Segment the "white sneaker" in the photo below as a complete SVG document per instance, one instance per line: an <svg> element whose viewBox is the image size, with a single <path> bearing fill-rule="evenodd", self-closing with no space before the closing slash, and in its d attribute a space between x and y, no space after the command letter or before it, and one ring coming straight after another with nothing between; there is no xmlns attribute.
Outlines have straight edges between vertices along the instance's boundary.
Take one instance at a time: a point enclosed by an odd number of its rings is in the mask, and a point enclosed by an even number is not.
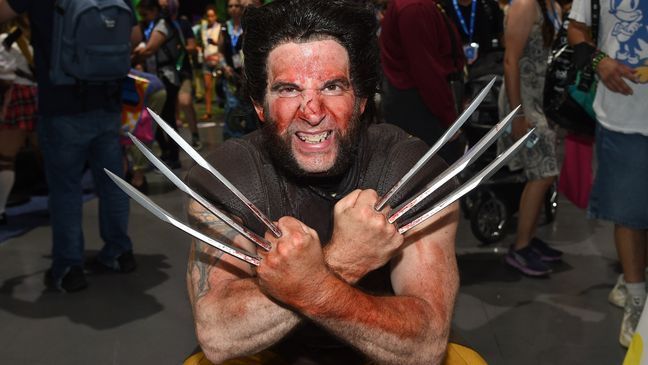
<svg viewBox="0 0 648 365"><path fill-rule="evenodd" d="M624 308L625 306L627 295L627 290L623 276L621 273L618 277L617 281L610 293L609 292L608 298L609 302L617 307Z"/></svg>
<svg viewBox="0 0 648 365"><path fill-rule="evenodd" d="M627 348L630 344L638 323L644 306L645 298L642 300L628 300L624 309L624 313L622 321L620 334L619 337L619 341L622 346Z"/></svg>

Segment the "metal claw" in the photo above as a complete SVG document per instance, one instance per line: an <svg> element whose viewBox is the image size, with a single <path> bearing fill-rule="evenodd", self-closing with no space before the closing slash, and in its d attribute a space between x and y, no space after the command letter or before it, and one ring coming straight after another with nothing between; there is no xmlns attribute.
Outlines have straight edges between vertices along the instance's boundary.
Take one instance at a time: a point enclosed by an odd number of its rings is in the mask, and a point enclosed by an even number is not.
<svg viewBox="0 0 648 365"><path fill-rule="evenodd" d="M181 148L199 165L208 171L222 183L245 204L260 221L277 237L281 237L281 231L272 222L268 217L264 214L232 184L219 172L210 164L196 151L169 125L165 121L149 108L146 108L155 121Z"/></svg>
<svg viewBox="0 0 648 365"><path fill-rule="evenodd" d="M470 116L481 103L488 93L496 80L494 77L482 90L469 106L462 113L454 123L428 151L402 178L378 201L374 207L376 211L382 210L385 205L392 196L396 193L419 171L424 164L428 162L431 157L452 138L463 125Z"/></svg>
<svg viewBox="0 0 648 365"><path fill-rule="evenodd" d="M485 168L472 178L437 203L429 210L420 216L408 223L398 228L399 233L403 234L410 230L437 213L463 196L471 191L483 181L491 176L505 163L506 163L513 154L518 151L521 147L534 132L536 128L533 128L504 152L501 154Z"/></svg>
<svg viewBox="0 0 648 365"><path fill-rule="evenodd" d="M241 250L235 248L211 238L181 222L176 219L170 214L123 180L105 168L104 170L113 181L128 195L142 206L161 220L174 226L195 238L200 240L219 250L236 258L255 266L260 264L260 258Z"/></svg>
<svg viewBox="0 0 648 365"><path fill-rule="evenodd" d="M462 171L479 157L498 137L504 130L507 125L520 108L519 105L501 121L496 125L458 160L442 173L438 176L427 186L425 190L409 200L398 208L388 219L389 223L392 223L402 216L451 179Z"/></svg>
<svg viewBox="0 0 648 365"><path fill-rule="evenodd" d="M134 144L155 167L175 185L182 191L189 195L204 207L232 228L257 245L270 252L271 244L265 239L235 221L189 187L179 178L161 161L136 137L130 133L128 133L129 138L133 141Z"/></svg>

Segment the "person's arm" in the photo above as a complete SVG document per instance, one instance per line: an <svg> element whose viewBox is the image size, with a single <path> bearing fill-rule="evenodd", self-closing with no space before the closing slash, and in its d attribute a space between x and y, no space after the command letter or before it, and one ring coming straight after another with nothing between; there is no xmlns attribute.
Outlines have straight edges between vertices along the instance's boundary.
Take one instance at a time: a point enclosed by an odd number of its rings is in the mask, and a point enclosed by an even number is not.
<svg viewBox="0 0 648 365"><path fill-rule="evenodd" d="M259 352L269 347L285 336L300 321L300 317L292 311L280 306L260 291L254 272L251 266L219 251L206 244L194 239L191 246L187 274L187 284L193 311L197 337L200 345L207 358L214 363L220 363L226 360ZM255 252L255 246L217 218L193 199L188 205L188 214L193 227L207 235L251 252Z"/></svg>
<svg viewBox="0 0 648 365"><path fill-rule="evenodd" d="M638 83L638 76L634 69L611 58L606 55L598 64L596 71L602 83L611 91L625 95L630 95L633 93L631 89L624 79L624 78ZM589 28L585 23L578 22L572 19L569 24L568 31L568 40L571 45L575 46L575 52L577 46L585 42L595 48L595 44L591 38Z"/></svg>
<svg viewBox="0 0 648 365"><path fill-rule="evenodd" d="M131 51L133 51L138 47L142 40L143 39L141 29L139 25L136 25L132 27L130 39L131 45Z"/></svg>
<svg viewBox="0 0 648 365"><path fill-rule="evenodd" d="M10 5L7 0L0 0L0 23L1 23L5 22L14 18L18 15Z"/></svg>
<svg viewBox="0 0 648 365"><path fill-rule="evenodd" d="M458 208L456 203L405 236L404 249L391 259L392 267L391 282L396 296L377 296L366 293L356 288L337 275L326 265L317 234L312 230L293 218L285 217L279 220L278 224L283 234L281 238L266 237L273 242L273 249L268 253L261 253L263 261L258 270L259 284L268 295L303 314L341 339L349 343L376 362L383 364L439 364L445 354L454 302L458 287L458 276L454 248L456 230L458 219Z"/></svg>
<svg viewBox="0 0 648 365"><path fill-rule="evenodd" d="M505 41L504 68L504 75L505 87L510 107L514 108L522 104L520 85L520 67L519 62L527 42L533 25L538 14L535 4L535 0L516 0L510 6L508 12L504 35ZM530 127L529 121L522 115L518 114L512 122L512 136L516 140L524 135Z"/></svg>

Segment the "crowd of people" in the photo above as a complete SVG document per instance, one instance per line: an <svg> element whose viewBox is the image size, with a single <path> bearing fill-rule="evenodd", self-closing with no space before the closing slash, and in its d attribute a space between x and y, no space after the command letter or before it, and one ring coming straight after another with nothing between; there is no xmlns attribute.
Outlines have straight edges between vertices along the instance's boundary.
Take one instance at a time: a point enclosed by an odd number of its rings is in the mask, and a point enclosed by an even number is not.
<svg viewBox="0 0 648 365"><path fill-rule="evenodd" d="M546 193L559 177L558 127L543 111L544 82L550 50L560 29L566 26L576 61L592 68L598 81L595 101L597 169L587 215L615 224L614 240L623 272L609 299L625 309L619 341L628 347L646 302L645 272L648 265L648 204L645 183L648 179L648 128L643 101L648 97L648 26L641 16L631 20L614 15L620 5L601 3L598 39L591 39L591 0L515 0L509 3L492 0L312 0L226 1L138 0L127 4L135 16L128 26L132 49L128 77L145 86L134 114L142 127L150 108L176 130L186 122L194 149L203 149L197 127L201 121L214 121L216 108L223 108L223 142L208 159L260 208L251 210L200 168L188 166L187 180L193 188L273 246L268 252L256 247L195 200L187 205L193 227L259 259L258 267L237 260L196 239L190 254L187 279L201 353L215 363L256 354L257 359L288 362L347 363L365 358L386 363L440 363L449 351L467 350L447 345L452 308L459 284L454 249L459 207L454 203L426 223L403 235L389 219L389 208L375 210L378 201L452 124L474 94L471 81L485 73L501 76L498 109L500 120L518 105L522 108L497 142L497 151L504 151L533 128L536 138L509 162L509 169L519 171L526 178L519 203L516 232L504 262L529 277L547 277L564 253L535 236ZM87 287L86 272L130 272L137 268L128 232L129 200L103 173L105 167L147 194L146 173L151 166L123 135L124 129L124 87L104 84L54 85L49 75L54 1L0 0L0 102L0 224L8 224L5 207L13 186L15 157L28 140L40 146L49 192L54 262L44 277L48 287L71 293ZM100 232L105 245L96 257L84 260L81 224L81 175L88 162L100 202ZM470 143L460 130L407 189L411 194L463 155ZM172 169L182 168L178 145L150 122L148 145L159 148L160 158ZM258 220L258 212L269 215L280 235ZM403 201L404 191L389 200L391 207ZM204 102L204 115L197 116L196 103ZM442 190L448 191L458 183L452 179Z"/></svg>

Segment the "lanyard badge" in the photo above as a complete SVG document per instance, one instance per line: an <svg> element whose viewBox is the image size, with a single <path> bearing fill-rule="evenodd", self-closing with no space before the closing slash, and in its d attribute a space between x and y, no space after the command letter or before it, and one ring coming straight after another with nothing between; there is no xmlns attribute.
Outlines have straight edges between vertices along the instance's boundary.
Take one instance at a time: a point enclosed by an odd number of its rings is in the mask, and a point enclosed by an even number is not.
<svg viewBox="0 0 648 365"><path fill-rule="evenodd" d="M453 6L460 24L463 31L468 37L468 43L463 46L464 53L466 57L468 64L474 63L478 57L478 52L479 44L472 41L474 33L475 25L476 12L477 0L472 0L470 19L470 27L469 29L459 7L458 0L453 0Z"/></svg>

